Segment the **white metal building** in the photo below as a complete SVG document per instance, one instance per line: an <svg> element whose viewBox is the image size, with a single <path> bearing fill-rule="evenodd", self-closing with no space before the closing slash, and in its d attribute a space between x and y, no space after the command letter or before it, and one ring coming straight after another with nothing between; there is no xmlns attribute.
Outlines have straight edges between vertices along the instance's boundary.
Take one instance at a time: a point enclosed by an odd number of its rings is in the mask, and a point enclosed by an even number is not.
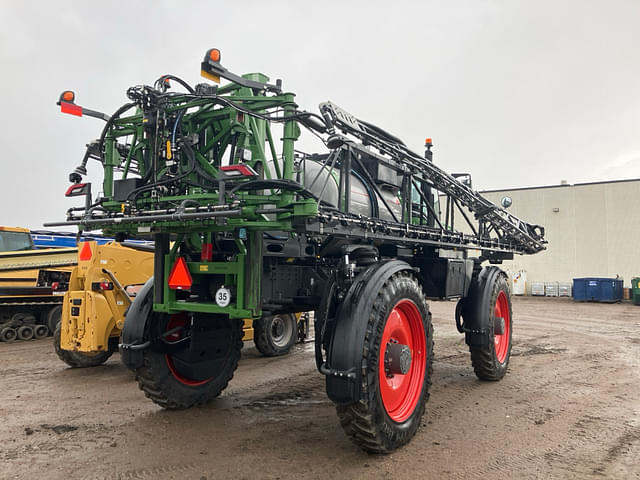
<svg viewBox="0 0 640 480"><path fill-rule="evenodd" d="M516 256L513 261L504 262L503 268L511 272L526 271L527 293L531 294L531 283L536 282L570 282L577 277L623 277L625 287L630 287L631 277L640 276L640 179L626 180L569 185L565 184L551 186L488 191L480 192L487 198L498 205L505 196L511 197L513 203L507 211L528 222L544 226L547 250L536 255Z"/></svg>

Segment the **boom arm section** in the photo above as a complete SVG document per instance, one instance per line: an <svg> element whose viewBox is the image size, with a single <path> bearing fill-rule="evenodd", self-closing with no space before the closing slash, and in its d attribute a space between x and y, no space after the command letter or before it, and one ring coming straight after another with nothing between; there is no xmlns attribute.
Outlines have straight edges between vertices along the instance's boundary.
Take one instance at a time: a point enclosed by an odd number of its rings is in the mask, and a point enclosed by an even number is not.
<svg viewBox="0 0 640 480"><path fill-rule="evenodd" d="M492 230L496 233L499 239L514 246L516 250L522 253L533 254L545 249L544 244L544 227L528 224L489 201L438 167L432 162L412 151L398 138L373 125L358 119L331 102L320 104L320 110L333 136L333 143L347 143L347 139L340 139L336 129L356 137L365 145L369 145L406 166L415 175L422 175L423 179L428 181L439 191L455 199L458 204L468 208L479 222L479 227L475 232L479 238L487 237Z"/></svg>
<svg viewBox="0 0 640 480"><path fill-rule="evenodd" d="M205 232L231 232L241 228L258 231L278 230L315 236L320 242L326 234L370 242L393 242L407 247L422 245L435 247L483 250L484 259L501 260L516 253L531 254L544 250L544 228L519 220L409 148L400 139L328 102L320 105L320 116L298 109L292 93L282 93L280 80L273 86L263 74L235 75L219 64L219 54L209 52L201 66L208 79L228 79L231 83L220 87L201 84L193 88L173 75L161 76L153 86L132 86L127 92L130 102L111 115L99 139L71 179L78 184L88 158L98 158L104 170L103 195L94 202L88 197L84 208L69 209L66 222L51 223L46 226L75 225L87 230L106 228L112 233L137 234L146 232L190 235ZM311 130L330 149L328 154L305 154L294 149L301 127ZM454 206L458 208L473 234L454 230ZM440 218L435 191L447 195L446 219ZM169 79L176 80L187 92L167 92ZM282 134L279 152L271 130L279 124ZM462 208L475 215L475 225ZM134 107L136 112L122 116Z"/></svg>

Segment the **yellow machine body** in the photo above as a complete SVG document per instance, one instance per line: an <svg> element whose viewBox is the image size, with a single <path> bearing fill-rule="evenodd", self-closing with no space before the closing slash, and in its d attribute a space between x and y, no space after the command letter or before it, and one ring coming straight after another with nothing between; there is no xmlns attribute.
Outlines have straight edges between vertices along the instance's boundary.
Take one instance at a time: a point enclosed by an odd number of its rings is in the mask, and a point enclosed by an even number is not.
<svg viewBox="0 0 640 480"><path fill-rule="evenodd" d="M137 288L142 286L153 273L153 252L140 250L122 245L116 242L99 245L95 242L87 242L78 245L78 263L71 275L69 289L65 294L63 302L60 338L60 348L67 350L89 353L109 350L109 338L119 337L124 323L125 312ZM110 285L110 289L103 289L100 285Z"/></svg>
<svg viewBox="0 0 640 480"><path fill-rule="evenodd" d="M8 238L4 238L5 233L9 235L15 234L19 236L30 240L30 230L25 228L0 226L0 254L0 285L2 289L0 297L15 297L52 296L51 291L38 291L33 288L38 286L39 275L41 270L68 272L74 267L77 260L77 248L22 249L18 250L16 244L12 245Z"/></svg>

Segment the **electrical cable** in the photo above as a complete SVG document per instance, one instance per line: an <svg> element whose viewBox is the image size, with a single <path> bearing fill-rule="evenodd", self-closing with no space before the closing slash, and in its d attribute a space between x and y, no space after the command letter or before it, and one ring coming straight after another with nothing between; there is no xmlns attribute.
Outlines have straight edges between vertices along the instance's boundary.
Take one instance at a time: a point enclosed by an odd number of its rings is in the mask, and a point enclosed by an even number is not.
<svg viewBox="0 0 640 480"><path fill-rule="evenodd" d="M311 192L298 183L291 180L279 179L274 179L270 180L252 180L240 183L234 187L228 193L232 194L239 190L250 190L273 189L280 189L293 192L299 194L305 198L312 198L317 200L317 197Z"/></svg>
<svg viewBox="0 0 640 480"><path fill-rule="evenodd" d="M180 84L192 94L195 94L195 90L186 82L178 77L170 74L159 77L154 83L154 87L164 86L163 83L167 80L173 80Z"/></svg>

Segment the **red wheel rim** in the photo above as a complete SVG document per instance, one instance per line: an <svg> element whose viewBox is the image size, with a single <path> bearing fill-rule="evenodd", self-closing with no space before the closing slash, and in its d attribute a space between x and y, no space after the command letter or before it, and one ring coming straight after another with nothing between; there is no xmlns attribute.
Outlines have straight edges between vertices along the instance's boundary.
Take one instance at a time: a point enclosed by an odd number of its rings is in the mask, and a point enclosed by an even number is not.
<svg viewBox="0 0 640 480"><path fill-rule="evenodd" d="M408 419L414 411L420 400L423 387L426 364L426 339L421 314L414 302L404 299L395 305L388 316L382 337L379 358L379 380L382 402L389 417L396 422L402 422ZM411 352L411 363L408 371L405 375L400 374L388 375L385 369L385 349L389 342L394 342L408 346Z"/></svg>
<svg viewBox="0 0 640 480"><path fill-rule="evenodd" d="M510 338L510 315L508 299L504 291L500 291L497 298L494 314L496 318L500 317L504 319L504 334L494 334L494 340L496 356L499 362L503 364L506 359L509 348Z"/></svg>
<svg viewBox="0 0 640 480"><path fill-rule="evenodd" d="M193 387L199 386L205 384L210 381L212 377L204 380L198 381L187 378L179 372L175 366L172 358L169 354L165 354L166 363L173 376L182 384ZM175 314L171 316L167 325L166 331L170 331L178 327L183 327L187 325L188 319L187 315L184 312L179 314ZM168 342L174 342L179 340L184 337L182 331L179 330L170 334L165 337Z"/></svg>

